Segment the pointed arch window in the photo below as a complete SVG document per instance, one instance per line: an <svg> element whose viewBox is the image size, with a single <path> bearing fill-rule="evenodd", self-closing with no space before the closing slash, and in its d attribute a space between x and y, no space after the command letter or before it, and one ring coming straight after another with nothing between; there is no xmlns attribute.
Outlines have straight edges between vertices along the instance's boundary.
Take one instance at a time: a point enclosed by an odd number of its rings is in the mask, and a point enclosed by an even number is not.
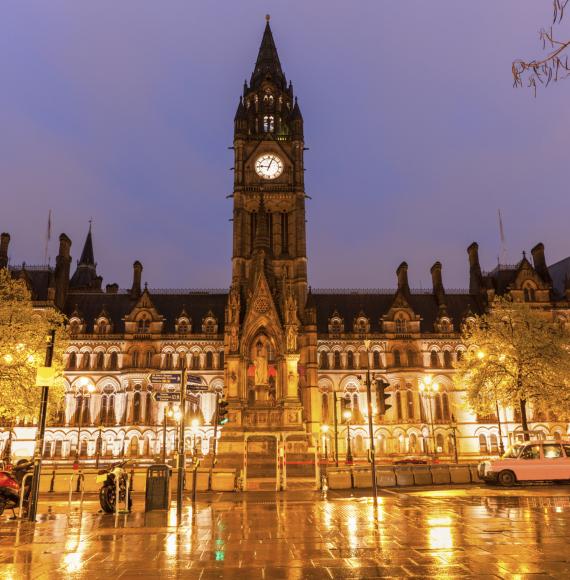
<svg viewBox="0 0 570 580"><path fill-rule="evenodd" d="M139 364L139 352L136 350L132 352L132 367L134 368L138 368Z"/></svg>
<svg viewBox="0 0 570 580"><path fill-rule="evenodd" d="M438 421L442 421L443 417L442 402L442 397L440 394L436 394L434 398L434 404L435 408L434 410L435 420Z"/></svg>
<svg viewBox="0 0 570 580"><path fill-rule="evenodd" d="M196 353L196 352L192 354L192 369L194 370L198 370L200 367L200 358L199 353Z"/></svg>
<svg viewBox="0 0 570 580"><path fill-rule="evenodd" d="M453 365L452 364L452 358L451 353L449 350L445 350L444 353L444 367L447 369L451 369Z"/></svg>
<svg viewBox="0 0 570 580"><path fill-rule="evenodd" d="M335 351L333 356L334 358L334 369L337 370L341 369L341 360L340 353L339 351Z"/></svg>
<svg viewBox="0 0 570 580"><path fill-rule="evenodd" d="M430 364L431 368L439 368L439 359L437 351L433 350L432 350L430 354Z"/></svg>
<svg viewBox="0 0 570 580"><path fill-rule="evenodd" d="M328 353L324 351L321 351L319 355L319 367L324 370L328 370L329 368L329 364Z"/></svg>
<svg viewBox="0 0 570 580"><path fill-rule="evenodd" d="M407 333L407 321L406 319L402 317L398 317L395 321L395 327L396 333L401 334Z"/></svg>
<svg viewBox="0 0 570 580"><path fill-rule="evenodd" d="M89 369L90 365L90 354L86 352L87 353L83 353L82 358L82 369Z"/></svg>
<svg viewBox="0 0 570 580"><path fill-rule="evenodd" d="M110 370L117 370L118 366L118 356L117 352L112 352L110 356L110 362L109 366Z"/></svg>
<svg viewBox="0 0 570 580"><path fill-rule="evenodd" d="M487 439L485 435L480 433L479 438L479 444L480 454L488 454L488 448Z"/></svg>
<svg viewBox="0 0 570 580"><path fill-rule="evenodd" d="M96 369L99 370L103 370L104 366L104 353L102 352L98 352L96 358Z"/></svg>
<svg viewBox="0 0 570 580"><path fill-rule="evenodd" d="M401 365L401 355L400 351L396 349L396 350L393 351L394 362L394 366L396 367L400 367Z"/></svg>
<svg viewBox="0 0 570 580"><path fill-rule="evenodd" d="M328 424L329 412L329 400L328 393L322 393L322 422L326 424L327 422Z"/></svg>
<svg viewBox="0 0 570 580"><path fill-rule="evenodd" d="M147 351L146 354L146 367L148 368L152 368L153 364L153 352L151 351Z"/></svg>
<svg viewBox="0 0 570 580"><path fill-rule="evenodd" d="M400 422L401 421L403 417L402 412L402 399L401 392L397 390L396 395L396 404L397 418Z"/></svg>
<svg viewBox="0 0 570 580"><path fill-rule="evenodd" d="M449 421L450 417L450 412L449 399L448 394L444 392L441 396L442 400L442 411L443 419L447 421Z"/></svg>
<svg viewBox="0 0 570 580"><path fill-rule="evenodd" d="M407 356L408 366L411 367L415 367L416 365L416 352L410 349L408 350L407 351Z"/></svg>
<svg viewBox="0 0 570 580"><path fill-rule="evenodd" d="M407 402L407 409L408 419L413 420L415 415L413 392L409 389L406 394Z"/></svg>
<svg viewBox="0 0 570 580"><path fill-rule="evenodd" d="M224 359L224 351L220 351L219 353L218 362L218 366L221 371L222 369L223 371L225 362Z"/></svg>
<svg viewBox="0 0 570 580"><path fill-rule="evenodd" d="M152 394L149 390L146 394L145 409L145 421L148 426L152 423L152 403L153 399Z"/></svg>
<svg viewBox="0 0 570 580"><path fill-rule="evenodd" d="M139 391L135 391L133 398L133 423L139 423L141 418L141 394Z"/></svg>
<svg viewBox="0 0 570 580"><path fill-rule="evenodd" d="M207 351L206 354L206 360L205 362L207 371L208 370L212 370L213 368L213 355L212 351Z"/></svg>
<svg viewBox="0 0 570 580"><path fill-rule="evenodd" d="M354 355L353 351L348 351L347 356L347 369L354 369Z"/></svg>
<svg viewBox="0 0 570 580"><path fill-rule="evenodd" d="M172 353L167 353L165 354L164 363L164 368L168 370L172 369L173 363L173 357Z"/></svg>
<svg viewBox="0 0 570 580"><path fill-rule="evenodd" d="M68 369L73 369L77 368L77 356L75 352L71 352L68 357L68 366L67 364Z"/></svg>
<svg viewBox="0 0 570 580"><path fill-rule="evenodd" d="M182 353L179 353L178 364L179 369L181 370L186 368L186 353Z"/></svg>
<svg viewBox="0 0 570 580"><path fill-rule="evenodd" d="M274 132L274 116L272 115L265 115L263 118L263 131L267 133L270 132Z"/></svg>

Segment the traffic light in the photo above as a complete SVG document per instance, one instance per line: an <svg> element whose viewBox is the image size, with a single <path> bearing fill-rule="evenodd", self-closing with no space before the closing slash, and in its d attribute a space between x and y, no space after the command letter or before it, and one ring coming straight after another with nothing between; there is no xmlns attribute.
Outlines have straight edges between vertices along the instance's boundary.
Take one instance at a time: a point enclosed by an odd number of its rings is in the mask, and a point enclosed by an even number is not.
<svg viewBox="0 0 570 580"><path fill-rule="evenodd" d="M217 425L221 426L225 425L229 420L227 416L228 412L227 408L229 404L227 400L222 399L218 399L217 420Z"/></svg>
<svg viewBox="0 0 570 580"><path fill-rule="evenodd" d="M377 393L379 413L380 416L384 416L388 410L393 406L387 402L391 397L391 393L386 392L386 389L390 386L388 382L382 379L377 379L376 383L377 389Z"/></svg>

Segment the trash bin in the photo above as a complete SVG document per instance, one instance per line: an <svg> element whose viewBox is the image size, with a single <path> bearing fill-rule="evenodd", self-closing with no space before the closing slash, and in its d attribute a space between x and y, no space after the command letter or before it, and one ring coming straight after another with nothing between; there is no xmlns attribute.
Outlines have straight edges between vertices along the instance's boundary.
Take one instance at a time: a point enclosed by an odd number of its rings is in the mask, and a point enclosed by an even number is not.
<svg viewBox="0 0 570 580"><path fill-rule="evenodd" d="M149 465L147 472L145 500L145 511L169 509L170 505L170 481L171 469L167 464Z"/></svg>

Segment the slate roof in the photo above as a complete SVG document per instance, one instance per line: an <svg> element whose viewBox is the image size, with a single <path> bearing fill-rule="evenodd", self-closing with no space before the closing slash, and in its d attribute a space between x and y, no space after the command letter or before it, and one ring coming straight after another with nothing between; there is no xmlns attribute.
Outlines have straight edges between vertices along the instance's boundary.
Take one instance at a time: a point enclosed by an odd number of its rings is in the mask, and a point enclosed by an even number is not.
<svg viewBox="0 0 570 580"><path fill-rule="evenodd" d="M33 300L42 301L48 301L48 290L50 279L53 275L53 269L48 266L35 266L19 265L17 266L10 266L9 269L15 279L21 276L22 270L24 270L25 275L31 284L32 296Z"/></svg>
<svg viewBox="0 0 570 580"><path fill-rule="evenodd" d="M315 289L312 293L317 309L317 330L319 334L328 333L329 319L336 309L344 319L345 331L351 333L353 326L353 321L362 311L370 319L370 332L381 332L380 323L381 317L388 313L394 301L395 291L391 293L347 293L343 294L322 293ZM447 313L453 322L455 330L459 333L461 321L469 312L476 314L482 312L482 302L477 296L466 294L446 294ZM438 313L438 307L435 296L430 293L411 293L409 301L411 306L415 313L421 316L420 329L422 333L433 332Z"/></svg>

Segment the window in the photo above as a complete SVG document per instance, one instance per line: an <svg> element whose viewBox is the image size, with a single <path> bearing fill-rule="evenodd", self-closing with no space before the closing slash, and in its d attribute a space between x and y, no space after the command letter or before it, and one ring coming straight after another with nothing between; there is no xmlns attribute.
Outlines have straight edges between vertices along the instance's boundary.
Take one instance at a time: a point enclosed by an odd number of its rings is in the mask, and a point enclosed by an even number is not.
<svg viewBox="0 0 570 580"><path fill-rule="evenodd" d="M555 459L563 457L561 444L544 444L543 447L543 454L545 459Z"/></svg>
<svg viewBox="0 0 570 580"><path fill-rule="evenodd" d="M141 393L138 391L134 393L133 400L133 422L135 423L139 423L141 418Z"/></svg>
<svg viewBox="0 0 570 580"><path fill-rule="evenodd" d="M401 392L397 390L396 395L396 404L397 418L398 420L402 420L402 407Z"/></svg>
<svg viewBox="0 0 570 580"><path fill-rule="evenodd" d="M442 454L445 450L444 449L444 438L442 434L438 433L436 436L436 444L437 452Z"/></svg>
<svg viewBox="0 0 570 580"><path fill-rule="evenodd" d="M327 370L329 367L328 355L326 351L321 351L319 355L319 367L322 369Z"/></svg>
<svg viewBox="0 0 570 580"><path fill-rule="evenodd" d="M440 394L436 394L434 398L434 410L435 420L438 421L442 421L443 417L442 402L442 398Z"/></svg>
<svg viewBox="0 0 570 580"><path fill-rule="evenodd" d="M416 354L413 350L409 350L407 351L407 355L408 367L412 367L416 366Z"/></svg>
<svg viewBox="0 0 570 580"><path fill-rule="evenodd" d="M329 398L327 393L323 393L322 396L322 419L323 423L328 423L329 407Z"/></svg>
<svg viewBox="0 0 570 580"><path fill-rule="evenodd" d="M71 352L68 357L68 369L75 369L77 366L77 356L75 352Z"/></svg>
<svg viewBox="0 0 570 580"><path fill-rule="evenodd" d="M413 454L417 453L418 449L418 440L416 435L412 433L409 437L409 451L412 455Z"/></svg>
<svg viewBox="0 0 570 580"><path fill-rule="evenodd" d="M400 367L401 365L401 355L399 350L394 350L393 352L394 362L394 366L396 367Z"/></svg>
<svg viewBox="0 0 570 580"><path fill-rule="evenodd" d="M193 353L192 356L192 369L194 370L198 370L200 367L200 358L199 353Z"/></svg>
<svg viewBox="0 0 570 580"><path fill-rule="evenodd" d="M450 418L450 414L449 401L448 394L444 392L441 396L442 400L443 419L448 421Z"/></svg>
<svg viewBox="0 0 570 580"><path fill-rule="evenodd" d="M132 352L132 367L134 368L138 368L139 364L139 352L136 350Z"/></svg>
<svg viewBox="0 0 570 580"><path fill-rule="evenodd" d="M146 394L145 409L145 420L147 425L150 425L152 422L152 399L153 401L152 393L148 390Z"/></svg>
<svg viewBox="0 0 570 580"><path fill-rule="evenodd" d="M178 364L179 369L181 370L185 368L186 368L186 354L184 353L179 353Z"/></svg>
<svg viewBox="0 0 570 580"><path fill-rule="evenodd" d="M150 325L150 321L147 318L143 317L137 321L137 333L145 333L149 332Z"/></svg>
<svg viewBox="0 0 570 580"><path fill-rule="evenodd" d="M288 215L285 211L281 215L281 250L282 254L288 254L288 248L289 244L288 242L289 238Z"/></svg>
<svg viewBox="0 0 570 580"><path fill-rule="evenodd" d="M341 360L340 353L339 351L335 351L334 354L334 369L338 369L337 370L341 368Z"/></svg>
<svg viewBox="0 0 570 580"><path fill-rule="evenodd" d="M90 365L90 354L88 353L83 353L82 358L82 368L85 369L89 369Z"/></svg>
<svg viewBox="0 0 570 580"><path fill-rule="evenodd" d="M350 350L347 354L347 369L354 369L354 353L351 351Z"/></svg>
<svg viewBox="0 0 570 580"><path fill-rule="evenodd" d="M129 455L132 457L138 457L139 453L139 441L137 436L135 436L131 438L130 443Z"/></svg>
<svg viewBox="0 0 570 580"><path fill-rule="evenodd" d="M98 352L96 358L96 369L99 370L103 370L104 366L104 353L102 352Z"/></svg>
<svg viewBox="0 0 570 580"><path fill-rule="evenodd" d="M530 286L526 286L523 290L524 296L524 301L527 302L534 302L535 300L535 290L534 288Z"/></svg>
<svg viewBox="0 0 570 580"><path fill-rule="evenodd" d="M271 115L267 115L263 117L263 131L266 132L273 132L274 130L274 117Z"/></svg>
<svg viewBox="0 0 570 580"><path fill-rule="evenodd" d="M486 435L483 434L479 435L479 444L480 454L488 454L488 448Z"/></svg>
<svg viewBox="0 0 570 580"><path fill-rule="evenodd" d="M189 331L189 326L187 321L186 320L182 320L184 321L179 322L178 327L178 332L181 334L187 334Z"/></svg>
<svg viewBox="0 0 570 580"><path fill-rule="evenodd" d="M379 351L374 351L373 354L373 368L377 369L381 368L380 354Z"/></svg>
<svg viewBox="0 0 570 580"><path fill-rule="evenodd" d="M146 367L148 368L152 368L153 356L153 352L151 351L147 351L146 354Z"/></svg>
<svg viewBox="0 0 570 580"><path fill-rule="evenodd" d="M519 458L529 460L535 460L540 459L540 445L528 445L523 448Z"/></svg>
<svg viewBox="0 0 570 580"><path fill-rule="evenodd" d="M395 329L396 333L402 334L407 332L407 320L406 320L402 318L397 318L395 321Z"/></svg>
<svg viewBox="0 0 570 580"><path fill-rule="evenodd" d="M451 352L445 349L444 354L444 367L448 369L452 369L452 361Z"/></svg>
<svg viewBox="0 0 570 580"><path fill-rule="evenodd" d="M407 402L407 409L408 419L413 420L414 418L414 405L413 392L409 389L406 394Z"/></svg>
<svg viewBox="0 0 570 580"><path fill-rule="evenodd" d="M206 354L206 359L205 363L206 365L206 369L210 370L213 369L213 354L211 351L207 351Z"/></svg>
<svg viewBox="0 0 570 580"><path fill-rule="evenodd" d="M173 368L173 357L172 353L167 353L165 354L164 363L164 368L169 370Z"/></svg>
<svg viewBox="0 0 570 580"><path fill-rule="evenodd" d="M219 352L218 367L221 371L222 370L224 369L224 351L221 351Z"/></svg>
<svg viewBox="0 0 570 580"><path fill-rule="evenodd" d="M459 350L456 353L456 358L457 362L460 362L462 360L463 356L463 351Z"/></svg>
<svg viewBox="0 0 570 580"><path fill-rule="evenodd" d="M431 368L438 368L439 366L439 360L437 352L438 351L432 350L430 354L430 364Z"/></svg>
<svg viewBox="0 0 570 580"><path fill-rule="evenodd" d="M112 352L110 356L110 362L109 366L110 370L117 370L118 366L118 356L117 352Z"/></svg>

